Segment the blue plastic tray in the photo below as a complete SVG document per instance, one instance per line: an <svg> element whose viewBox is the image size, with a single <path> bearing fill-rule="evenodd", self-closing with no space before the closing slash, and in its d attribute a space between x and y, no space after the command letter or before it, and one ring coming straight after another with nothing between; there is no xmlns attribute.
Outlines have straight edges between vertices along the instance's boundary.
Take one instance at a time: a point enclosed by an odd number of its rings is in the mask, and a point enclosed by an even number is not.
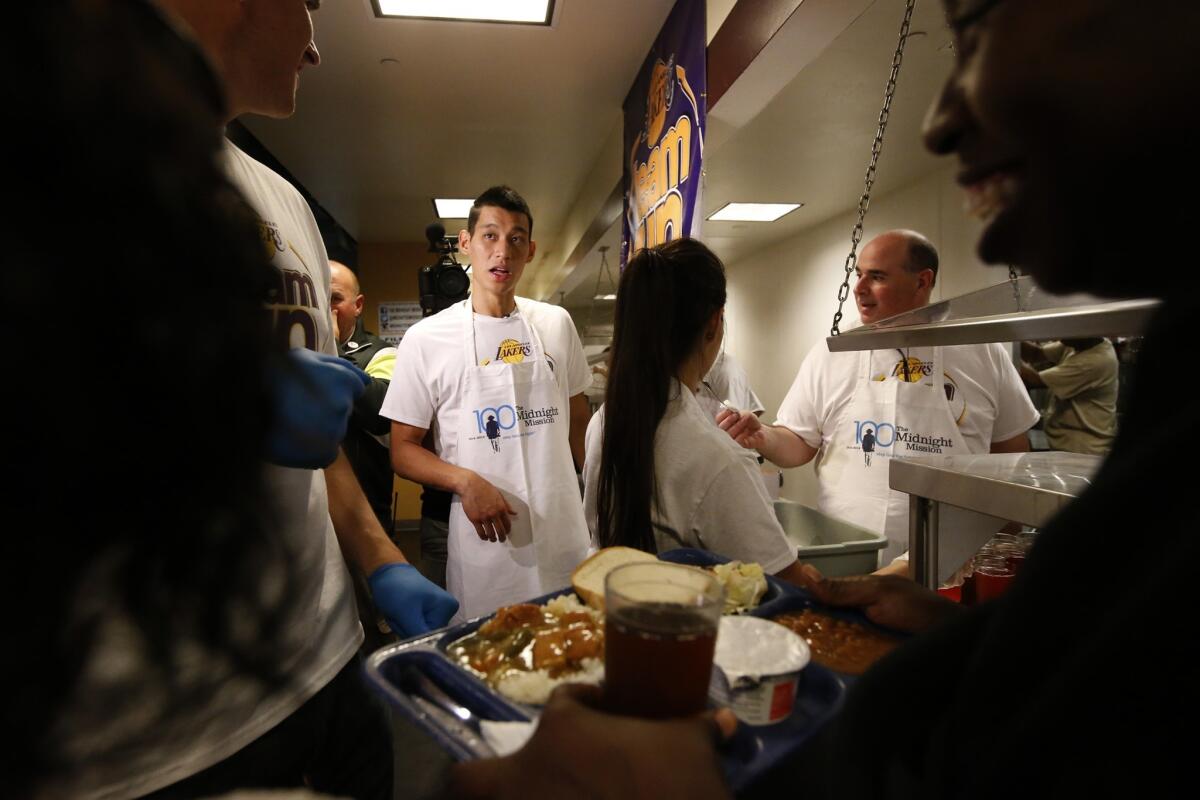
<svg viewBox="0 0 1200 800"><path fill-rule="evenodd" d="M507 701L474 676L457 667L438 649L427 644L409 645L400 644L379 650L368 659L366 669L368 680L402 713L428 734L457 761L471 760L476 756L463 737L448 726L443 719L423 711L404 689L403 671L414 667L432 680L453 699L481 718L500 721L530 721L536 716L536 710ZM722 749L722 767L729 789L738 792L801 747L840 707L845 689L844 683L832 672L816 664L809 664L802 673L793 712L789 718L770 726L739 725L737 733Z"/></svg>
<svg viewBox="0 0 1200 800"><path fill-rule="evenodd" d="M452 698L481 718L500 721L527 721L535 718L540 709L504 699L476 676L457 666L444 654L448 645L469 634L493 616L484 616L377 651L366 661L367 678L397 709L427 733L458 761L477 757L463 737L438 715L425 712L405 691L402 676L405 669L417 668ZM845 677L812 662L803 671L792 716L771 726L752 726L741 723L734 738L723 747L722 763L728 786L736 793L803 745L840 707L847 682ZM765 618L810 606L851 620L871 625L861 614L820 606L806 591L767 575L768 589L759 606L748 613ZM697 566L710 566L730 560L707 551L691 548L681 548L659 554L662 561ZM526 601L538 605L573 591L568 588Z"/></svg>

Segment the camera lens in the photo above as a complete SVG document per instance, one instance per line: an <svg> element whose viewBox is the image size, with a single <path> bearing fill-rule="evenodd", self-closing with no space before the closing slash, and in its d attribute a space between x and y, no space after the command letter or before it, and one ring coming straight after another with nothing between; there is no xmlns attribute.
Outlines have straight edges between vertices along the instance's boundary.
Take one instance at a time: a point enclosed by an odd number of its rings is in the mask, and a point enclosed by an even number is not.
<svg viewBox="0 0 1200 800"><path fill-rule="evenodd" d="M454 298L465 295L469 288L469 280L465 272L460 268L448 268L442 270L437 278L438 293L444 296Z"/></svg>

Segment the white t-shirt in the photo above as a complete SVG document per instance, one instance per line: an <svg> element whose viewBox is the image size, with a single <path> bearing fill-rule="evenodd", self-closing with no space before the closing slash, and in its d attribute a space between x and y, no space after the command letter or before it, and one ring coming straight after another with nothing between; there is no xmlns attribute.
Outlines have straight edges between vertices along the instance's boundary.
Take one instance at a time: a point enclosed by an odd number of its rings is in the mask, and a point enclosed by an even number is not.
<svg viewBox="0 0 1200 800"><path fill-rule="evenodd" d="M291 682L263 698L251 682L231 680L192 718L174 717L146 728L161 697L142 685L137 634L121 619L110 620L100 634L99 654L88 667L62 727L68 753L81 759L119 746L131 748L118 763L78 777L79 784L63 791L73 797L136 797L184 779L232 755L281 722L329 682L354 655L363 638L348 575L330 519L323 471L266 466L266 482L281 529L295 549L292 565L298 586L287 627L291 650L278 653ZM307 203L287 181L226 142L226 172L259 216L261 234L280 273L276 296L268 306L279 335L294 345L336 355L329 305L329 268L324 245ZM98 717L101 712L89 706L89 696L128 685L128 713ZM192 670L211 670L219 667L197 658Z"/></svg>
<svg viewBox="0 0 1200 800"><path fill-rule="evenodd" d="M1003 345L993 343L943 347L946 399L970 453L988 453L992 443L1007 440L1027 431L1035 424L1039 415ZM824 447L835 434L834 428L852 398L856 382L859 378L859 352L830 352L822 339L808 353L779 410L776 425L787 427L812 447L820 449L816 462L818 480L822 475L822 464L829 451ZM869 376L874 380L903 380L903 359L899 350L872 351ZM909 370L927 368L932 362L931 348L908 348Z"/></svg>
<svg viewBox="0 0 1200 800"><path fill-rule="evenodd" d="M987 453L992 442L1007 440L1027 431L1038 420L1038 414L1010 358L999 343L943 347L947 402L971 453ZM852 397L858 374L859 352L830 353L823 339L810 350L780 408L775 424L788 427L812 447L819 447L832 438L834 426ZM874 380L903 380L901 352L895 350L871 352L870 377ZM930 348L910 348L906 352L912 369L917 358L923 366L931 363Z"/></svg>
<svg viewBox="0 0 1200 800"><path fill-rule="evenodd" d="M562 393L564 409L568 408L569 398L584 391L591 384L591 375L578 334L567 311L561 307L518 297L516 311L503 319L473 314L474 346L466 316L471 312L468 299L413 324L399 344L394 373L379 414L395 421L421 428L433 428L435 452L447 463L456 463L458 426L462 402L462 377L471 357L482 366L496 361L498 355L515 363L529 356L531 341L526 324L533 324Z"/></svg>
<svg viewBox="0 0 1200 800"><path fill-rule="evenodd" d="M655 435L654 457L659 503L652 509L651 522L673 529L679 536L678 541L656 527L655 536L659 552L684 546L701 548L732 559L760 563L768 574L775 574L797 560L797 547L788 541L774 513L752 453L739 447L710 420L691 392L674 381L671 398ZM591 419L585 438L584 512L594 539L597 522L597 497L605 411L603 406Z"/></svg>

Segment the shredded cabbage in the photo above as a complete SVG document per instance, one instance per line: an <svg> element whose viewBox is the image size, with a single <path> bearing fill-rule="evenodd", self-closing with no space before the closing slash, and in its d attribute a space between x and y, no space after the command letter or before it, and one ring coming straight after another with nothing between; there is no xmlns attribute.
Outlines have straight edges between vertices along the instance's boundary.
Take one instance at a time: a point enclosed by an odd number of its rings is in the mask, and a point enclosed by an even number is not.
<svg viewBox="0 0 1200 800"><path fill-rule="evenodd" d="M745 563L738 561L732 561L727 563L715 565L713 571L726 590L724 613L731 614L744 612L757 606L768 588L762 566L756 563Z"/></svg>

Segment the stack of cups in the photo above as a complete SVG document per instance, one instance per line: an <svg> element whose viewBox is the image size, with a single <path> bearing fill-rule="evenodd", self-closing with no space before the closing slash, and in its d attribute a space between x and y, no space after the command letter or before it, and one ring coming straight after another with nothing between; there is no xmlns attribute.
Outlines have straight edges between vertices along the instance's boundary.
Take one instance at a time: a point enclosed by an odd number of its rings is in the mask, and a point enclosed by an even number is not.
<svg viewBox="0 0 1200 800"><path fill-rule="evenodd" d="M968 568L968 573L961 587L961 602L967 605L983 602L999 596L1009 587L1023 564L1027 553L1034 540L1035 532L1030 531L1017 534L997 533L973 558Z"/></svg>

